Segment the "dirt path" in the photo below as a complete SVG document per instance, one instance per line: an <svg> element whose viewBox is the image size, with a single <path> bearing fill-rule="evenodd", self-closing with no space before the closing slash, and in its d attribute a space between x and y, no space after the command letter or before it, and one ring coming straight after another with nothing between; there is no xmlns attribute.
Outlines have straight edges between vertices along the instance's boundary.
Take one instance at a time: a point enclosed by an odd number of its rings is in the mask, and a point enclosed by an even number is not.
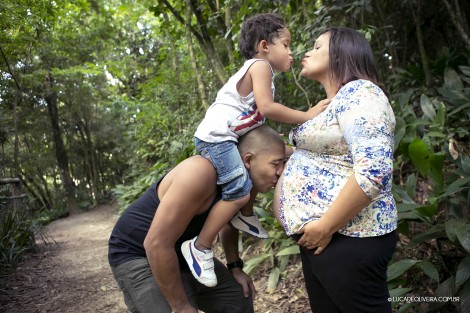
<svg viewBox="0 0 470 313"><path fill-rule="evenodd" d="M116 207L105 205L76 216L70 217L55 221L45 227L44 231L46 244L43 240L38 239L39 253L28 255L26 259L9 279L5 290L0 291L0 312L17 313L48 312L94 312L123 313L128 312L122 300L122 296L111 274L107 260L107 243L109 235L116 220Z"/></svg>
<svg viewBox="0 0 470 313"><path fill-rule="evenodd" d="M6 282L6 287L0 290L0 313L66 312L71 313L88 312L123 313L128 312L123 301L122 295L111 273L107 260L107 242L111 231L117 219L117 206L105 205L76 216L69 217L52 222L44 228L44 240L38 239L39 252L27 255L26 259ZM308 306L300 270L298 265L292 265L274 293L265 292L270 269L268 264L258 269L254 279L259 294L255 302L255 312L266 313L298 313L309 312ZM254 250L263 249L259 247Z"/></svg>

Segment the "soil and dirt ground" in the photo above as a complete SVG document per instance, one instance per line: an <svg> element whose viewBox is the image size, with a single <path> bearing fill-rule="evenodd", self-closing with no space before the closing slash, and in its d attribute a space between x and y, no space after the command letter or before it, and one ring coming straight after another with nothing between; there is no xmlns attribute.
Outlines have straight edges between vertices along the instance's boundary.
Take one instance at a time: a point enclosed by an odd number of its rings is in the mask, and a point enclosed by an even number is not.
<svg viewBox="0 0 470 313"><path fill-rule="evenodd" d="M38 252L28 255L11 276L6 279L0 290L0 312L10 313L57 312L90 312L123 313L127 312L121 293L111 273L107 260L107 242L111 231L117 218L117 207L113 205L104 205L81 214L57 220L46 226L37 240ZM299 265L293 265L288 270L286 277L280 282L276 291L269 293L265 291L270 270L267 266L257 271L254 280L259 293L255 303L255 312L268 313L293 313L310 312Z"/></svg>

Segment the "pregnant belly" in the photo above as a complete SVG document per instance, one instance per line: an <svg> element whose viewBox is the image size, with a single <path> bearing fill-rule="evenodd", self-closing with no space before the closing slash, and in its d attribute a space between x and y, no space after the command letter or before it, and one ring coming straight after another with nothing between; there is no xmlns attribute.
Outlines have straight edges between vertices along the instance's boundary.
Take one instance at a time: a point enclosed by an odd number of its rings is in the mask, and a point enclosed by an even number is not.
<svg viewBox="0 0 470 313"><path fill-rule="evenodd" d="M285 175L281 175L274 190L273 200L272 205L271 213L276 219L280 225L284 225L283 224L281 220L279 211L280 207L280 198L282 182Z"/></svg>

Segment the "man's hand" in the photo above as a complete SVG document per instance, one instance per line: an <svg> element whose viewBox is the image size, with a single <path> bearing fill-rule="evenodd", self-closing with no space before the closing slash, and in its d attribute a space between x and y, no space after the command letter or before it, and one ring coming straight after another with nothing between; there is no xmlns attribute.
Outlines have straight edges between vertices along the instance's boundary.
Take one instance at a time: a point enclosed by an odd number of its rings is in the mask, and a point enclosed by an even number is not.
<svg viewBox="0 0 470 313"><path fill-rule="evenodd" d="M333 236L323 229L321 222L318 220L314 221L310 222L303 227L299 232L302 236L297 243L301 246L305 247L308 249L317 249L313 254L318 255L328 246Z"/></svg>
<svg viewBox="0 0 470 313"><path fill-rule="evenodd" d="M252 300L254 300L256 296L256 289L250 277L240 268L232 268L231 272L236 281L242 286L244 295L246 298L250 295L250 291L251 293Z"/></svg>

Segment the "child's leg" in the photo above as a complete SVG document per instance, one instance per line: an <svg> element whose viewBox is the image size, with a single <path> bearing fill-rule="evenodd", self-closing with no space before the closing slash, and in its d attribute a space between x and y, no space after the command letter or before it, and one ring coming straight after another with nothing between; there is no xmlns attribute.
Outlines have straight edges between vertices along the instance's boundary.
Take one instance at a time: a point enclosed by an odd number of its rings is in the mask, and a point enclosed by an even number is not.
<svg viewBox="0 0 470 313"><path fill-rule="evenodd" d="M241 214L245 216L251 216L254 214L253 210L253 206L256 199L256 197L254 194L252 197L251 195L249 199L247 202L240 210Z"/></svg>
<svg viewBox="0 0 470 313"><path fill-rule="evenodd" d="M201 231L196 240L195 245L199 250L211 249L212 244L218 233L222 229L224 225L228 223L239 210L249 201L250 197L251 196L247 195L239 199L231 201L225 200L219 200L214 206L211 210L207 218Z"/></svg>
<svg viewBox="0 0 470 313"><path fill-rule="evenodd" d="M204 157L212 162L217 172L217 184L222 186L222 200L218 201L212 208L198 237L185 241L182 245L182 253L194 277L200 282L209 287L214 287L217 283L217 278L214 272L214 267L212 247L212 243L218 233L230 220L237 211L248 201L250 191L252 184L242 161L235 142L229 141L218 143L209 143L201 141L196 138L195 142L197 151Z"/></svg>

